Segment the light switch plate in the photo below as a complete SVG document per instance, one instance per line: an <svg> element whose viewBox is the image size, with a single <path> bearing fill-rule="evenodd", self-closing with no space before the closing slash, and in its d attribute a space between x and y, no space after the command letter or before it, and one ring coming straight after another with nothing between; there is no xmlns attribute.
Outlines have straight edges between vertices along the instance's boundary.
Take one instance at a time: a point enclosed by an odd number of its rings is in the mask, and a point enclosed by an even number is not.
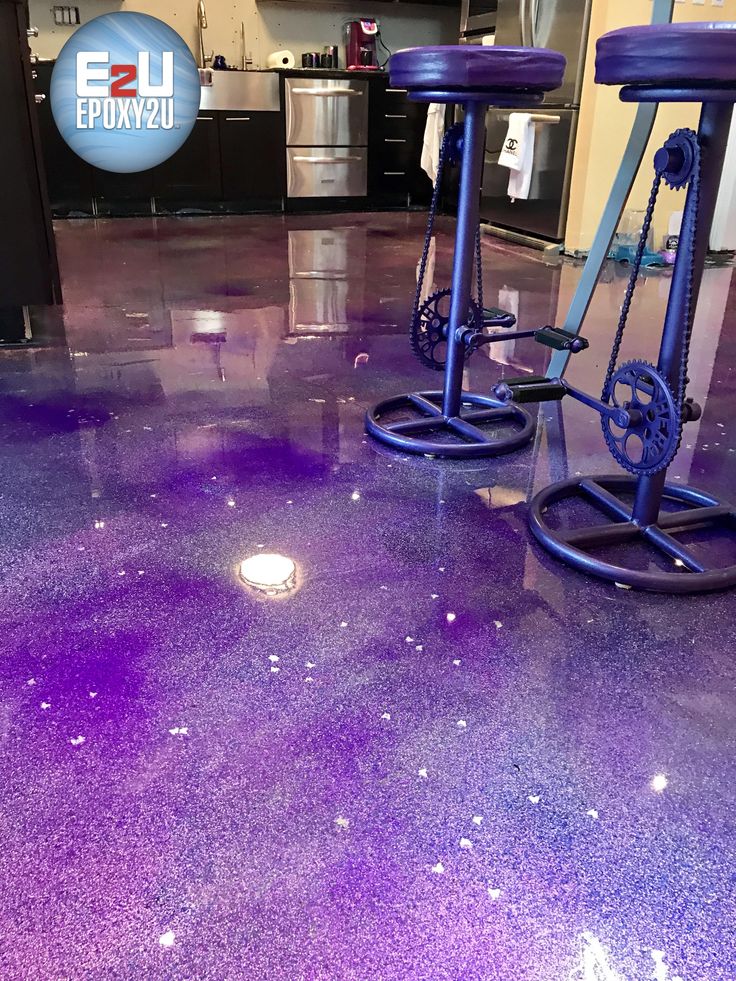
<svg viewBox="0 0 736 981"><path fill-rule="evenodd" d="M711 0L712 5L718 7L723 7L724 3L724 0Z"/></svg>
<svg viewBox="0 0 736 981"><path fill-rule="evenodd" d="M66 6L53 6L52 11L55 25L62 26L74 26L80 24L80 16L78 7Z"/></svg>

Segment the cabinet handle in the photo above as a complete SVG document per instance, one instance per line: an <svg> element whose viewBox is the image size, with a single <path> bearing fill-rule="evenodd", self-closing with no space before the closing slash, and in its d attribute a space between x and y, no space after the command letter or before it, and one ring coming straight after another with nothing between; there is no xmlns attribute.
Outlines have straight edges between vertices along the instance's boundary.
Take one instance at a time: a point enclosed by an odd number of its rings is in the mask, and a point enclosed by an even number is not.
<svg viewBox="0 0 736 981"><path fill-rule="evenodd" d="M384 176L405 176L407 172L399 171L384 171Z"/></svg>
<svg viewBox="0 0 736 981"><path fill-rule="evenodd" d="M214 117L201 116L197 116L197 121L213 121Z"/></svg>
<svg viewBox="0 0 736 981"><path fill-rule="evenodd" d="M363 159L361 156L353 155L341 156L343 157L327 156L316 157L310 156L293 156L294 162L314 164L324 164L348 162L355 161L359 161Z"/></svg>
<svg viewBox="0 0 736 981"><path fill-rule="evenodd" d="M346 88L293 88L289 90L293 94L308 95L318 97L345 96L364 96L363 92L354 89Z"/></svg>
<svg viewBox="0 0 736 981"><path fill-rule="evenodd" d="M390 119L406 119L408 115L404 114L385 114L385 118Z"/></svg>
<svg viewBox="0 0 736 981"><path fill-rule="evenodd" d="M245 122L250 121L250 117L225 117L225 122Z"/></svg>
<svg viewBox="0 0 736 981"><path fill-rule="evenodd" d="M407 141L406 139L396 138L385 138L384 141L386 143L406 143Z"/></svg>
<svg viewBox="0 0 736 981"><path fill-rule="evenodd" d="M385 92L390 93L397 93L406 94L408 90L404 89L391 88L387 88L386 87Z"/></svg>

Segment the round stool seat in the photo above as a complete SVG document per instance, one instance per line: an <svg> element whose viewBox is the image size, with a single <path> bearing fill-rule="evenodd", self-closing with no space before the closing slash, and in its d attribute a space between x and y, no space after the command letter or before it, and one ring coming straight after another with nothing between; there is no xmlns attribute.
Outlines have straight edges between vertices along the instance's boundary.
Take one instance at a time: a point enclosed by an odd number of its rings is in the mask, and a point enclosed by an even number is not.
<svg viewBox="0 0 736 981"><path fill-rule="evenodd" d="M542 48L504 47L469 45L413 47L398 51L389 60L390 85L410 90L481 91L503 92L507 91L544 92L560 87L566 65L566 58L558 52Z"/></svg>
<svg viewBox="0 0 736 981"><path fill-rule="evenodd" d="M736 84L736 23L693 22L629 27L613 31L599 38L597 44L595 81L603 84L633 86L648 85L686 89L711 85L728 87Z"/></svg>

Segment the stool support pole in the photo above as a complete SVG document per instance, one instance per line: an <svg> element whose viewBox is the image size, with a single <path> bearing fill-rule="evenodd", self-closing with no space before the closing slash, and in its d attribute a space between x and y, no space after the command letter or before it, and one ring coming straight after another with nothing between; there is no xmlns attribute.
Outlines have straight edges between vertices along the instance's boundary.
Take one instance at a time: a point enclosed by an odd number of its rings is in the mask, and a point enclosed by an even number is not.
<svg viewBox="0 0 736 981"><path fill-rule="evenodd" d="M443 414L447 417L459 416L462 397L462 379L464 363L464 345L457 335L458 329L466 324L471 296L471 285L474 266L474 252L479 220L479 203L485 141L485 127L486 105L480 102L465 103L465 114L461 174L458 205L457 225L452 277L452 290L447 343L447 355L443 391Z"/></svg>
<svg viewBox="0 0 736 981"><path fill-rule="evenodd" d="M476 459L513 451L527 444L535 432L535 420L522 406L506 404L494 396L463 390L464 363L467 349L463 335L467 329L471 300L471 284L476 271L475 246L479 223L480 195L484 159L486 110L489 105L513 106L518 103L518 95L508 91L497 92L487 89L458 92L428 91L413 91L413 96L424 101L460 104L464 110L461 166L449 317L447 323L446 352L443 391L412 392L383 400L366 412L366 431L382 442L403 452L420 453L430 457ZM531 92L526 101L542 102L542 92Z"/></svg>
<svg viewBox="0 0 736 981"><path fill-rule="evenodd" d="M697 214L693 216L686 203L684 219L698 222L693 237L685 227L681 230L680 241L692 241L692 271L690 307L690 319L694 317L717 199L733 109L732 103L704 103L701 113L698 134L701 151L700 186ZM691 325L686 320L689 272L691 256L687 248L678 252L672 278L657 366L675 391L678 384L679 367L686 331ZM666 470L652 476L639 478L633 513L633 520L644 527L657 521L666 479ZM689 186L688 199L694 191Z"/></svg>
<svg viewBox="0 0 736 981"><path fill-rule="evenodd" d="M643 156L652 131L659 104L640 103L637 108L635 119L623 157L600 222L587 257L580 279L562 326L569 333L579 335L625 206L640 167ZM671 23L675 0L653 0L651 24ZM562 377L566 370L571 354L569 350L553 352L546 374L551 379Z"/></svg>

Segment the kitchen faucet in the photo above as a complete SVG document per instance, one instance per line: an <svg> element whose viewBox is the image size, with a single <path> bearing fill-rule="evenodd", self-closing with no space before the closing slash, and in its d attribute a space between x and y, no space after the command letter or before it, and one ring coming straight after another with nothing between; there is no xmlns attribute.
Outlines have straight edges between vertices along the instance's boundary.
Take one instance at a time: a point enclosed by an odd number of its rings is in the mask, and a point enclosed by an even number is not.
<svg viewBox="0 0 736 981"><path fill-rule="evenodd" d="M199 42L199 68L206 68L208 63L212 62L213 58L212 54L208 56L205 53L203 32L208 27L205 3L205 0L198 0L197 9L198 36Z"/></svg>

